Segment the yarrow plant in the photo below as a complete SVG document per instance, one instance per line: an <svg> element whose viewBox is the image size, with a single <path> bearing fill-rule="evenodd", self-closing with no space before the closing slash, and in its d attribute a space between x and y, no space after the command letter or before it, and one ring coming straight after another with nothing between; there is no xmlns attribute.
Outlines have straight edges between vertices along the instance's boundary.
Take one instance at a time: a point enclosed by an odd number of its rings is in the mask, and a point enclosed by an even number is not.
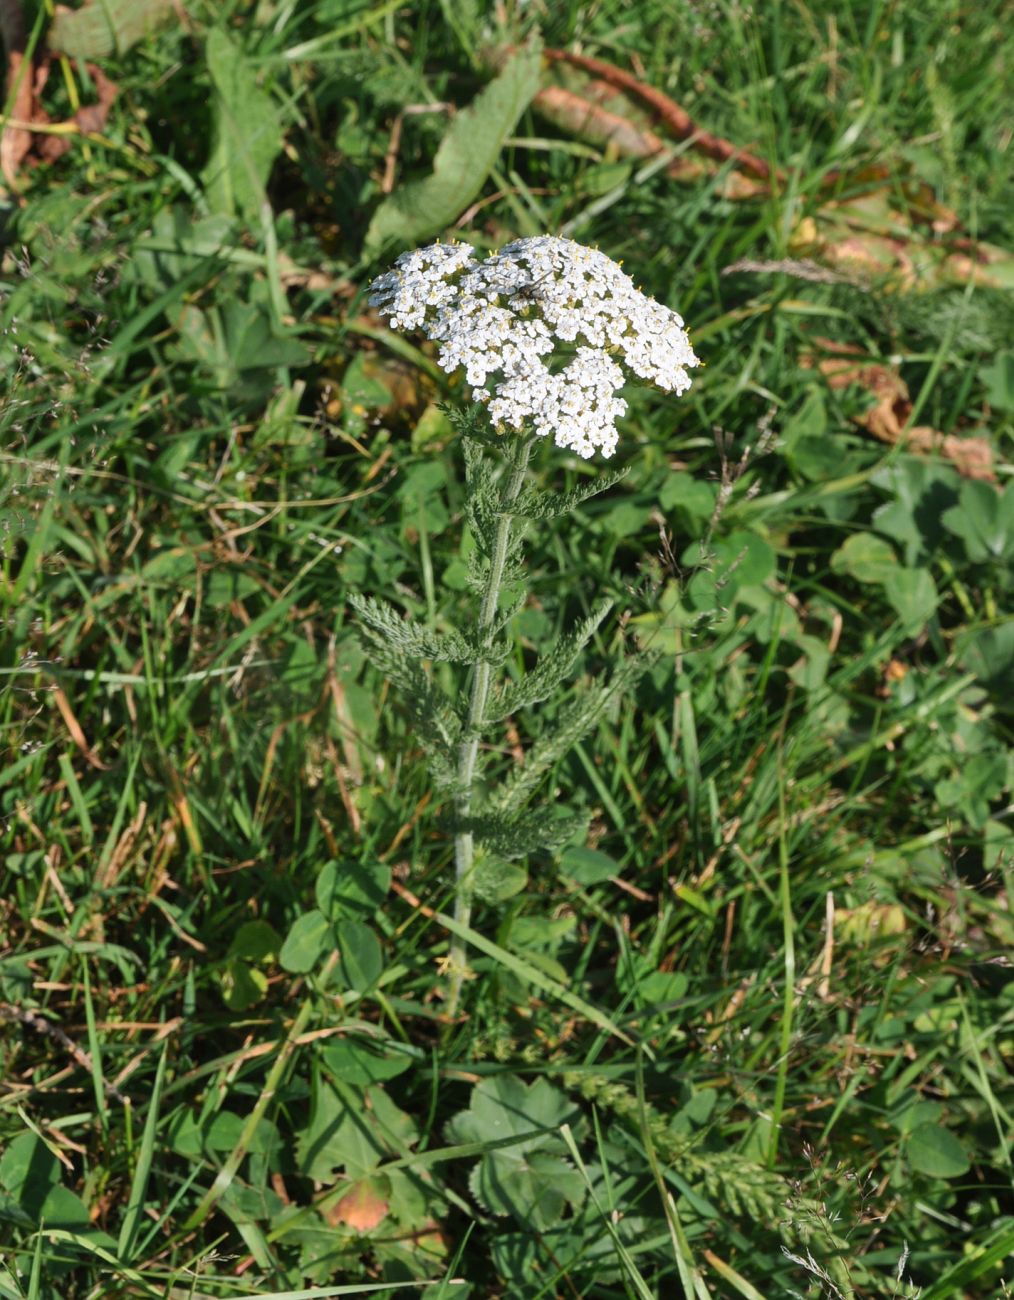
<svg viewBox="0 0 1014 1300"><path fill-rule="evenodd" d="M619 438L615 421L627 411L619 391L629 375L679 395L691 386L689 370L699 364L680 316L641 293L619 265L602 253L564 238L545 236L515 241L482 260L466 243L437 244L404 254L371 286L370 301L398 331L420 332L436 343L438 363L449 375L462 370L474 406L451 414L464 440L467 494L466 517L475 545L470 581L478 597L478 615L469 631L441 635L401 617L393 606L372 598L353 598L373 660L402 692L424 745L434 780L453 799L456 888L448 1009L455 1015L466 970L464 947L475 895L502 899L521 886L525 874L504 864L559 845L574 833L575 821L534 814L527 809L544 776L595 722L611 699L645 669L644 655L624 659L611 677L597 682L557 715L554 728L534 743L521 764L492 788L480 768L480 739L515 712L550 698L607 614L611 603L602 601L576 630L542 655L534 668L520 679L494 684L494 670L508 657L511 618L524 602L520 520L552 520L614 483L620 475L605 474L593 485L565 495L525 488L529 458L537 439L552 437L556 445L586 458L613 455ZM424 662L455 662L468 671L467 706L437 690ZM523 588L509 609L500 608L504 587ZM487 792L479 807L479 781Z"/></svg>

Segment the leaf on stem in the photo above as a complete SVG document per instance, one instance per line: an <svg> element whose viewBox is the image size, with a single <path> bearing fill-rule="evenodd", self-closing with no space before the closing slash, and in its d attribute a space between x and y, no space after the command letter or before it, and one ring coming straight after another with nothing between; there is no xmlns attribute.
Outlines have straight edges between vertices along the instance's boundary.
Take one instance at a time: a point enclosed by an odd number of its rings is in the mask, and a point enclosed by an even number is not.
<svg viewBox="0 0 1014 1300"><path fill-rule="evenodd" d="M348 598L361 620L381 638L380 644L386 642L388 646L420 660L473 664L487 659L491 662L500 662L505 651L503 647L482 647L474 639L454 633L438 634L418 623L402 617L394 607L382 600L353 593Z"/></svg>
<svg viewBox="0 0 1014 1300"><path fill-rule="evenodd" d="M586 818L571 816L551 818L544 812L522 814L499 812L487 812L473 816L456 819L454 825L457 832L468 831L494 854L508 861L518 859L537 852L554 853L564 846L586 822Z"/></svg>
<svg viewBox="0 0 1014 1300"><path fill-rule="evenodd" d="M495 812L520 808L531 798L543 776L579 742L594 725L612 699L630 687L656 660L650 653L627 658L609 679L588 690L563 711L549 732L536 742L528 754L524 766L518 768L504 783L494 805Z"/></svg>
<svg viewBox="0 0 1014 1300"><path fill-rule="evenodd" d="M511 682L493 692L486 709L484 722L489 723L502 720L518 710L546 700L571 669L577 657L594 634L613 605L612 599L605 599L598 604L587 618L573 631L562 639L558 645L541 657L535 667L518 682Z"/></svg>
<svg viewBox="0 0 1014 1300"><path fill-rule="evenodd" d="M520 495L512 511L515 515L533 520L547 520L559 517L570 512L586 501L607 490L627 476L628 468L623 468L598 474L593 480L567 492L528 490Z"/></svg>

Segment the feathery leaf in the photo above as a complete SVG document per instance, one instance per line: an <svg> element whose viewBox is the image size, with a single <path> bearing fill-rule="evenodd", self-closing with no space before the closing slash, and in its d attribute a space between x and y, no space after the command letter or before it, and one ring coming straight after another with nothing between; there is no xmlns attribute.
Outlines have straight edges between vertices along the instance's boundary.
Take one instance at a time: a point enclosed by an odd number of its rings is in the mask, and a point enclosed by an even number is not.
<svg viewBox="0 0 1014 1300"><path fill-rule="evenodd" d="M468 664L484 661L495 663L501 662L507 652L507 647L502 644L483 646L477 637L455 633L439 634L414 621L403 618L393 606L379 599L352 593L348 599L364 624L388 644L417 659Z"/></svg>
<svg viewBox="0 0 1014 1300"><path fill-rule="evenodd" d="M625 467L598 475L595 479L568 492L547 491L528 489L520 495L513 509L513 513L531 520L543 520L552 519L568 513L587 500L609 489L626 476L629 470Z"/></svg>
<svg viewBox="0 0 1014 1300"><path fill-rule="evenodd" d="M550 818L544 812L521 814L488 811L454 821L455 831L470 831L476 839L498 856L507 860L518 859L539 851L556 852L585 824L585 818L574 816Z"/></svg>
<svg viewBox="0 0 1014 1300"><path fill-rule="evenodd" d="M581 651L594 634L614 603L611 599L605 599L596 606L588 617L573 631L561 639L557 646L542 656L533 669L517 682L509 682L491 695L484 719L485 723L499 721L519 710L547 699L571 669Z"/></svg>
<svg viewBox="0 0 1014 1300"><path fill-rule="evenodd" d="M651 666L655 659L649 655L639 655L625 660L610 679L589 689L563 711L547 734L537 741L528 754L523 767L518 767L502 786L494 803L495 810L516 809L523 806L533 794L542 778L594 725L610 701L625 690Z"/></svg>

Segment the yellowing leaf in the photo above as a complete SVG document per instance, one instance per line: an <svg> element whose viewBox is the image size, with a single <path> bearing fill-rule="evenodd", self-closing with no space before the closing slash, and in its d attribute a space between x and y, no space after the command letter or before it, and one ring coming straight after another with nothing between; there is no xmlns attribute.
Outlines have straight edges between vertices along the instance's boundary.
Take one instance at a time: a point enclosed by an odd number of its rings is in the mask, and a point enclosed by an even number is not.
<svg viewBox="0 0 1014 1300"><path fill-rule="evenodd" d="M369 1232L378 1226L387 1215L390 1207L388 1180L382 1176L360 1180L329 1210L327 1217L331 1225L344 1224L358 1232Z"/></svg>

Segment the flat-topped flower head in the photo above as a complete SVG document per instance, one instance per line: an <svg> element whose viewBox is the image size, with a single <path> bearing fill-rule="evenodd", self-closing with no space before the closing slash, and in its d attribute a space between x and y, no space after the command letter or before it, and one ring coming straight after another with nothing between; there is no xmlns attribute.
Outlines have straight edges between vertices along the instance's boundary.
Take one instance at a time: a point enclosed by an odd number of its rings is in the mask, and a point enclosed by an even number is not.
<svg viewBox="0 0 1014 1300"><path fill-rule="evenodd" d="M480 262L467 244L437 244L405 254L371 286L370 302L399 330L419 330L438 343L438 364L449 373L463 368L473 399L486 403L493 422L519 430L529 429L588 459L596 450L611 456L617 442L616 419L626 411L626 402L616 394L628 373L678 395L691 387L688 371L699 363L679 315L640 292L618 264L599 251L560 237L543 236L517 240Z"/></svg>

